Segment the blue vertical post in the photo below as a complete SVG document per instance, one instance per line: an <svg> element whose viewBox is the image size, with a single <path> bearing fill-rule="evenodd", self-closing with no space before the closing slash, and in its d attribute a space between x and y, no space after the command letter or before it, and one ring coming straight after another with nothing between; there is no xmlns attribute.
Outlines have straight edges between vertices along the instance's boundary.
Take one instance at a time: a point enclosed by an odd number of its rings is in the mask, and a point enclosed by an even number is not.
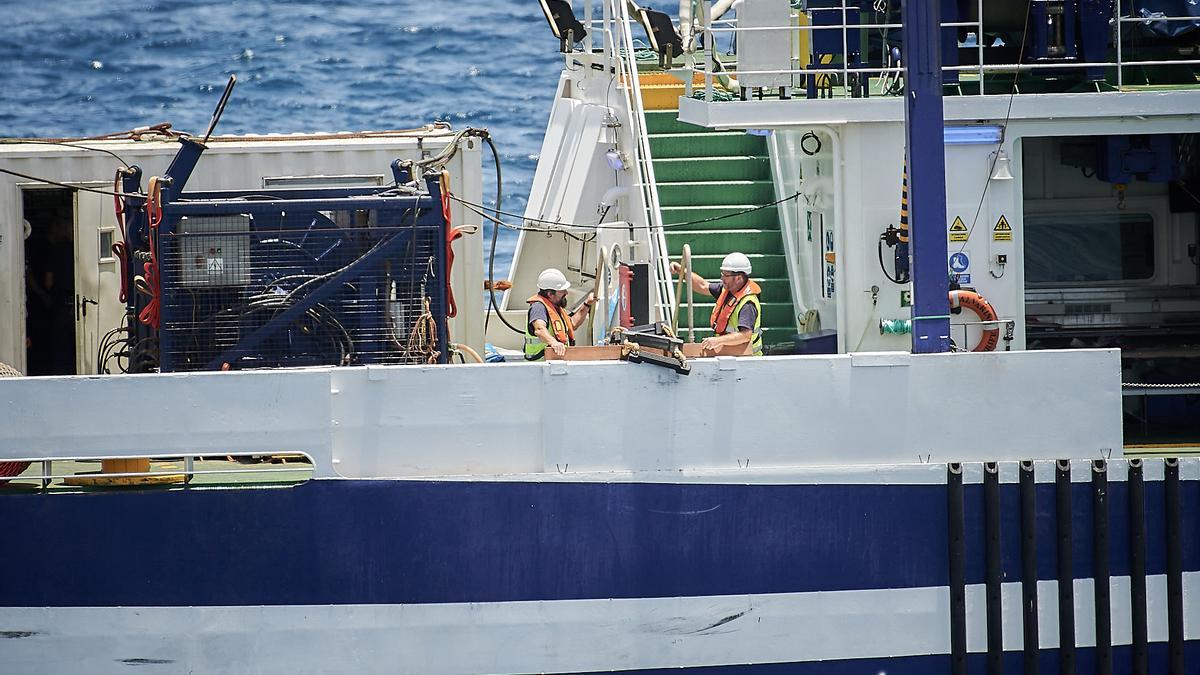
<svg viewBox="0 0 1200 675"><path fill-rule="evenodd" d="M921 0L904 0L902 7L903 35L903 58L905 69L905 115L909 186L910 235L912 256L913 304L912 352L917 353L949 352L949 310L948 291L943 102L942 97L940 3Z"/></svg>

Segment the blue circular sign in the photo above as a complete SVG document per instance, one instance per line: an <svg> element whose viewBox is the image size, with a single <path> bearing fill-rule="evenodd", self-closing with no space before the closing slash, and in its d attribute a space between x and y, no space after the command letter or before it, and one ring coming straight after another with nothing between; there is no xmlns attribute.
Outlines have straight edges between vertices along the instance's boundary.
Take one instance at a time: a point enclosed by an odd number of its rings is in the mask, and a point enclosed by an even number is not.
<svg viewBox="0 0 1200 675"><path fill-rule="evenodd" d="M951 270L956 273L963 273L969 268L970 262L969 257L963 252L956 252L949 257L949 266Z"/></svg>

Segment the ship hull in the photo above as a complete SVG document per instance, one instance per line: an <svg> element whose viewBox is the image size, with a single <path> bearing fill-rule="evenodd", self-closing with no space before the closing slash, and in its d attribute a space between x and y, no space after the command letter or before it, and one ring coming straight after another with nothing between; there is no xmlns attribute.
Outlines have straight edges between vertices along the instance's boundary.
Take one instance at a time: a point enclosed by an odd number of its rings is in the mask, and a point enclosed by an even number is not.
<svg viewBox="0 0 1200 675"><path fill-rule="evenodd" d="M116 671L135 665L204 671L533 672L759 667L769 672L952 672L951 525L955 518L954 485L943 465L843 475L838 481L808 484L732 474L701 480L368 480L316 479L288 488L235 488L65 494L9 494L0 501L11 547L0 563L5 589L0 596L0 658L21 672ZM1200 540L1191 534L1200 508L1200 466L1185 464L1181 482L1181 575L1171 573L1162 463L1147 465L1142 515L1130 506L1126 462L1110 462L1106 508L1112 652L1097 652L1093 539L1097 524L1093 485L1084 461L1067 487L1054 484L1053 463L1040 463L1035 491L1038 661L1048 670L1059 662L1057 499L1063 489L1071 506L1072 583L1077 667L1111 657L1115 672L1127 672L1143 654L1153 672L1166 672L1172 647L1200 664L1196 631L1169 646L1169 602L1178 581L1183 600L1200 594ZM962 507L966 661L988 658L987 537L998 534L1003 660L1018 670L1023 658L1022 566L1030 544L1023 544L1017 466L1005 463L997 499L990 507L981 471L966 470ZM1144 578L1148 613L1139 628L1134 590ZM1144 556L1136 556L1132 524L1146 522ZM1200 626L1200 603L1184 603L1185 626ZM999 531L988 527L986 513L999 506ZM1135 644L1145 629L1146 651Z"/></svg>

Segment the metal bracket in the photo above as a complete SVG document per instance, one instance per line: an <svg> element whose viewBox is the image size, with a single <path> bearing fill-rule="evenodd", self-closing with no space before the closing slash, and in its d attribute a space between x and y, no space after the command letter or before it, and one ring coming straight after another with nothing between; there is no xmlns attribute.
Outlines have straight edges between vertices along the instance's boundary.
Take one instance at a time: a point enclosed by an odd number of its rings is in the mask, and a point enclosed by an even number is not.
<svg viewBox="0 0 1200 675"><path fill-rule="evenodd" d="M673 335L664 323L655 323L614 331L612 342L618 342L624 346L623 352L624 358L633 363L648 363L669 368L682 375L690 375L690 367L682 351L683 341Z"/></svg>

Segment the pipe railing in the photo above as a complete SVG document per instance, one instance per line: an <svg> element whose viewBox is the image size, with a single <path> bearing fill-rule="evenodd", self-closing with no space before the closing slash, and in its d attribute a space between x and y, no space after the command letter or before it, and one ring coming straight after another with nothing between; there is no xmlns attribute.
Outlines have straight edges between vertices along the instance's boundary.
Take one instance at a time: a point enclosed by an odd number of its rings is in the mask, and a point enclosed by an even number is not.
<svg viewBox="0 0 1200 675"><path fill-rule="evenodd" d="M625 86L627 103L626 110L630 132L635 140L633 162L638 172L638 187L641 191L646 223L650 265L654 272L655 304L659 321L670 321L669 313L675 302L674 291L670 282L669 253L662 221L656 179L650 149L632 28L635 23L624 0L606 0L605 15L611 25L606 28L606 50L619 65L620 79Z"/></svg>
<svg viewBox="0 0 1200 675"><path fill-rule="evenodd" d="M162 456L148 458L154 463L182 463L183 467L163 466L152 467L144 471L84 472L55 472L54 463L68 462L79 463L97 463L110 458L61 456L6 459L6 462L30 463L30 467L20 475L5 478L3 482L37 481L42 490L49 489L54 480L64 481L65 485L75 487L65 481L76 480L94 481L98 484L111 479L154 479L178 477L175 483L181 486L190 486L194 478L200 476L264 476L272 474L290 474L302 481L312 477L314 466L312 459L304 453L275 453L295 460L295 465L279 468L260 464L215 468L196 468L196 463L200 461L228 463L239 458L260 458L268 455L264 453L220 455L220 459L208 459L216 456L211 453ZM261 486L259 481L243 480L247 487ZM139 486L134 483L115 483L124 488L135 488Z"/></svg>
<svg viewBox="0 0 1200 675"><path fill-rule="evenodd" d="M821 25L802 25L741 27L736 25L736 20L722 19L726 26L704 25L700 28L706 45L715 44L716 35L726 34L788 32L798 35L820 31L841 31L842 64L833 67L739 70L732 73L715 70L709 60L697 71L704 76L705 101L713 101L714 80L724 75L786 75L802 76L826 74L841 74L843 98L853 95L846 85L851 74L883 74L896 71L892 65L851 67L848 56L850 46L857 43L859 37L850 35L851 31L903 28L900 23L870 23L852 22L848 14L857 9L843 2L839 7L813 8L812 12L836 12L841 14L841 22ZM1084 68L1115 68L1117 89L1125 87L1125 70L1130 67L1173 65L1200 65L1200 58L1128 60L1123 47L1125 24L1143 24L1200 21L1200 16L1121 16L1120 3L1114 3L1114 15L1111 23L1114 31L1115 59L1110 61L1063 60L1051 63L985 64L983 0L977 0L978 21L941 22L942 28L974 28L976 37L977 65L942 66L943 72L978 73L980 95L986 92L982 82L986 74L999 72L1014 73L1037 70L1070 70ZM706 0L705 7L712 4Z"/></svg>
<svg viewBox="0 0 1200 675"><path fill-rule="evenodd" d="M687 342L695 342L694 303L693 291L691 287L692 269L691 248L689 244L684 244L682 248L680 270L676 284L675 302L672 313L671 324L674 335L679 336L679 308L683 302L682 298L686 298L687 314L688 319L687 326Z"/></svg>

